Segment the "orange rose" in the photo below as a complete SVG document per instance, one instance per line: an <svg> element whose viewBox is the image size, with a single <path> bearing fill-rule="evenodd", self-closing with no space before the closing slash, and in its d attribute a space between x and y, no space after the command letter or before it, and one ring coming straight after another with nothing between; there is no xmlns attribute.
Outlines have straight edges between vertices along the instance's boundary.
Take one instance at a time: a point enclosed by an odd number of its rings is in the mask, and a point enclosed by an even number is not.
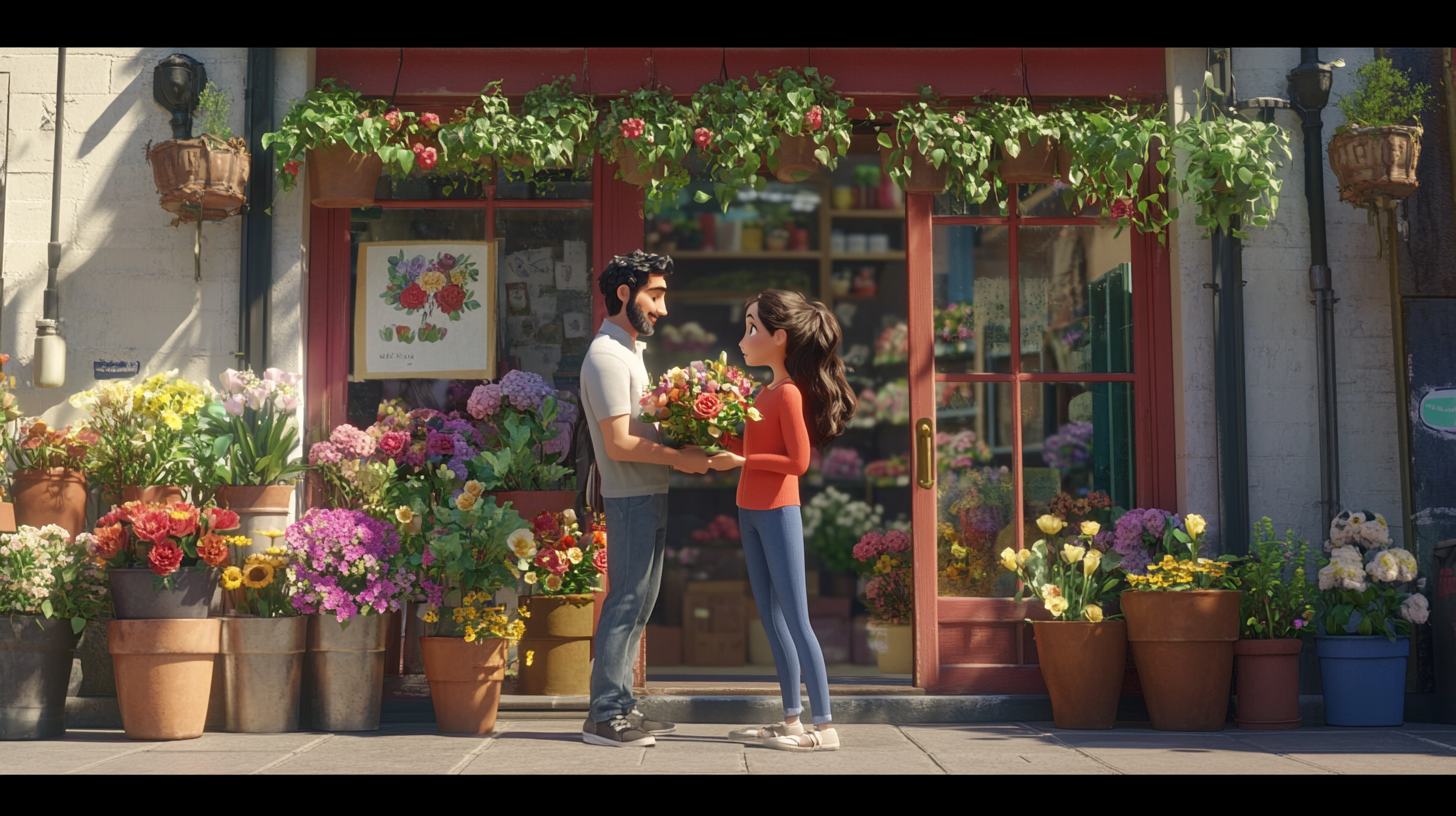
<svg viewBox="0 0 1456 816"><path fill-rule="evenodd" d="M222 536L210 533L200 538L196 548L199 557L210 566L216 567L221 566L227 561L229 554L227 540Z"/></svg>

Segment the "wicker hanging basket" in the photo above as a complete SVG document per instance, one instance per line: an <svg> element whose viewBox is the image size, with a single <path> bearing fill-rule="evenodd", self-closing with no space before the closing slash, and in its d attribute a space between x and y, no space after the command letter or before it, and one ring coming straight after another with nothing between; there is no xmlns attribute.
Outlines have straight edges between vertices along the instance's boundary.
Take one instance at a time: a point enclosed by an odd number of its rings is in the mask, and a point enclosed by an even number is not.
<svg viewBox="0 0 1456 816"><path fill-rule="evenodd" d="M200 209L203 221L219 221L240 213L246 200L246 187L249 176L251 158L242 139L235 138L227 142L205 135L196 139L171 140L147 147L146 158L151 165L162 208L176 215L183 222L194 222Z"/></svg>
<svg viewBox="0 0 1456 816"><path fill-rule="evenodd" d="M1405 198L1418 190L1417 167L1423 130L1418 126L1385 126L1381 127L1351 129L1336 134L1329 143L1328 152L1331 168L1339 181L1340 199L1358 206L1383 198Z"/></svg>

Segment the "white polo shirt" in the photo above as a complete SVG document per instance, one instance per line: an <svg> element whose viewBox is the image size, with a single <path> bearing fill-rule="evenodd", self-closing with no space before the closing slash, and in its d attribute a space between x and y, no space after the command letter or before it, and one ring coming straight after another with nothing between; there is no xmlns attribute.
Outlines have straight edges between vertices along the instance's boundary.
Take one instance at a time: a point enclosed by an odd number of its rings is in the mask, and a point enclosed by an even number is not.
<svg viewBox="0 0 1456 816"><path fill-rule="evenodd" d="M640 421L642 393L656 383L649 379L643 359L645 343L634 340L625 330L605 319L585 356L581 371L582 408L592 440L604 498L621 498L666 493L669 485L670 466L612 460L607 454L600 425L601 420L626 414L631 435L659 442L658 426Z"/></svg>

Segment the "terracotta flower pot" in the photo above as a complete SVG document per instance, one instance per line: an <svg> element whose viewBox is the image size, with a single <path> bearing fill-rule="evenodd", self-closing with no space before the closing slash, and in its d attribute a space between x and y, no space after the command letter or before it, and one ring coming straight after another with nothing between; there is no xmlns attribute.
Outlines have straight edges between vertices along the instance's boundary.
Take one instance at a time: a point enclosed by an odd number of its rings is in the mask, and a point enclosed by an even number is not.
<svg viewBox="0 0 1456 816"><path fill-rule="evenodd" d="M529 613L525 635L518 645L521 693L532 695L589 695L592 651L594 599L590 594L553 596L530 596L525 600Z"/></svg>
<svg viewBox="0 0 1456 816"><path fill-rule="evenodd" d="M1121 604L1126 618L1127 632L1153 729L1174 731L1221 731L1227 716L1233 664L1233 643L1238 640L1240 591L1198 590L1174 592L1133 591L1122 593Z"/></svg>
<svg viewBox="0 0 1456 816"><path fill-rule="evenodd" d="M810 135L791 136L780 132L780 149L769 157L769 169L779 181L788 183L801 182L809 178L821 166L814 153L818 147Z"/></svg>
<svg viewBox="0 0 1456 816"><path fill-rule="evenodd" d="M22 526L42 527L48 524L56 524L68 532L70 540L85 529L87 486L85 472L60 468L47 470L21 470L13 473L12 494L16 524Z"/></svg>
<svg viewBox="0 0 1456 816"><path fill-rule="evenodd" d="M1299 671L1299 657L1303 644L1298 638L1240 639L1234 643L1234 654L1238 657L1236 726L1245 729L1271 730L1299 728L1301 724L1298 687Z"/></svg>
<svg viewBox="0 0 1456 816"><path fill-rule="evenodd" d="M248 555L265 553L269 543L267 538L259 534L260 530L271 529L282 530L287 527L293 504L294 485L270 485L266 486L223 486L218 489L216 499L219 506L232 510L239 515L240 529L228 535L248 536L252 543L246 548L231 547L231 563L241 565Z"/></svg>
<svg viewBox="0 0 1456 816"><path fill-rule="evenodd" d="M624 145L622 140L618 139L613 147L617 160L622 180L632 185L644 188L650 186L651 181L665 178L669 170L667 163L659 161L648 167L644 166L636 152Z"/></svg>
<svg viewBox="0 0 1456 816"><path fill-rule="evenodd" d="M493 638L467 643L463 638L443 637L423 637L421 642L425 671L436 716L437 730L443 733L483 734L492 732L496 722L509 641Z"/></svg>
<svg viewBox="0 0 1456 816"><path fill-rule="evenodd" d="M1407 126L1387 126L1375 128L1362 128L1340 133L1331 139L1328 148L1331 169L1338 178L1341 200L1359 204L1384 196L1403 199L1418 190L1417 169L1420 152L1422 128Z"/></svg>
<svg viewBox="0 0 1456 816"><path fill-rule="evenodd" d="M510 501L512 507L523 519L530 521L543 510L558 512L574 507L577 491L559 490L557 491L507 491L492 494L500 507Z"/></svg>
<svg viewBox="0 0 1456 816"><path fill-rule="evenodd" d="M375 198L375 190L384 165L377 154L359 154L344 143L335 143L323 148L309 150L305 161L311 204L324 208L348 208L373 206Z"/></svg>
<svg viewBox="0 0 1456 816"><path fill-rule="evenodd" d="M81 635L74 633L70 619L50 619L28 615L0 616L0 740L28 740L51 739L61 736L66 729L65 706L74 654Z"/></svg>
<svg viewBox="0 0 1456 816"><path fill-rule="evenodd" d="M17 528L13 504L9 502L0 502L0 533L16 532Z"/></svg>
<svg viewBox="0 0 1456 816"><path fill-rule="evenodd" d="M119 707L127 737L140 740L175 740L201 737L205 727L215 658L220 647L220 621L216 619L194 620L116 620L108 623L109 650L112 654Z"/></svg>
<svg viewBox="0 0 1456 816"><path fill-rule="evenodd" d="M1050 695L1056 727L1070 729L1111 729L1114 724L1126 665L1127 629L1125 621L1104 621L1096 623L1080 622L1037 621L1033 623L1040 669Z"/></svg>
<svg viewBox="0 0 1456 816"><path fill-rule="evenodd" d="M1065 149L1061 149L1056 139L1043 137L1033 146L1028 135L1022 134L1019 139L1020 149L1018 155L1014 157L1003 153L998 173L1005 184L1040 184L1051 183L1059 178L1065 178L1070 165L1070 155Z"/></svg>
<svg viewBox="0 0 1456 816"><path fill-rule="evenodd" d="M909 674L913 672L913 627L907 624L894 625L877 622L868 623L867 633L871 650L875 652L877 664L881 672L889 674Z"/></svg>
<svg viewBox="0 0 1456 816"><path fill-rule="evenodd" d="M919 151L915 140L911 140L904 154L910 175L904 186L905 192L940 194L946 191L948 184L948 170L944 163L940 169L935 168L931 161ZM893 149L880 147L882 169L888 172L889 157Z"/></svg>
<svg viewBox="0 0 1456 816"><path fill-rule="evenodd" d="M122 488L121 498L123 503L135 501L154 504L170 504L184 501L182 488L177 486L163 485L150 485L146 486L126 486Z"/></svg>
<svg viewBox="0 0 1456 816"><path fill-rule="evenodd" d="M194 139L169 140L147 148L146 159L151 165L162 208L177 215L185 222L192 222L199 207L204 221L219 221L239 213L246 200L246 190L252 160L240 139L227 144L216 140L199 137Z"/></svg>

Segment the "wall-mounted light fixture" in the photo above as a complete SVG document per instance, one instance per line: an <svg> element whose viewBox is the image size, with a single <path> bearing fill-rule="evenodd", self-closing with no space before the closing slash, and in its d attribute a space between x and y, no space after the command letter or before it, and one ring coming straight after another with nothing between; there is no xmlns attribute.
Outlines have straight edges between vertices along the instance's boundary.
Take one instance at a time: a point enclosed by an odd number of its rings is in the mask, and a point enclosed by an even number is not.
<svg viewBox="0 0 1456 816"><path fill-rule="evenodd" d="M161 61L154 69L154 100L172 114L171 124L174 139L192 139L192 112L197 109L201 93L207 82L206 70L203 63L183 54L172 54Z"/></svg>

